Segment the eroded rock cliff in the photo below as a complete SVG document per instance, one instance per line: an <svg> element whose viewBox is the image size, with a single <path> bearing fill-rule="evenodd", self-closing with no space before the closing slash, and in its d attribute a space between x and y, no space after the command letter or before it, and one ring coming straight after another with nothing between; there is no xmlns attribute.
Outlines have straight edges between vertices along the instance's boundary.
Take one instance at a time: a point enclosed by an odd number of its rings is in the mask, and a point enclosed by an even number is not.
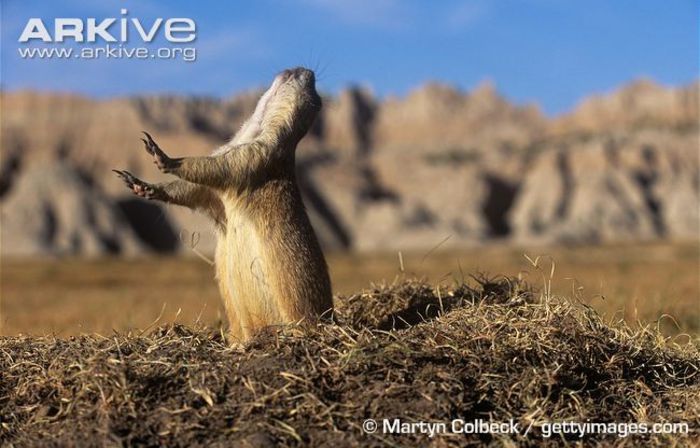
<svg viewBox="0 0 700 448"><path fill-rule="evenodd" d="M590 97L567 115L548 120L535 105L511 105L488 82L467 93L441 84L428 84L401 98L378 99L365 89L349 88L337 96L324 98L324 110L298 150L299 180L314 225L327 249L428 249L440 243L446 246L472 245L495 239L522 244L576 242L609 242L660 239L699 239L700 169L698 158L698 83L678 88L661 87L649 81L637 81L609 94ZM249 92L230 99L167 97L124 98L98 101L73 95L6 91L2 95L2 150L0 154L0 205L2 209L2 253L6 255L130 253L183 250L196 232L200 251L213 251L212 229L203 217L173 206L163 207L130 197L109 169L117 167L128 169L153 182L166 178L154 169L140 147L139 132L149 130L172 155L206 155L232 135L255 106L257 92Z"/></svg>

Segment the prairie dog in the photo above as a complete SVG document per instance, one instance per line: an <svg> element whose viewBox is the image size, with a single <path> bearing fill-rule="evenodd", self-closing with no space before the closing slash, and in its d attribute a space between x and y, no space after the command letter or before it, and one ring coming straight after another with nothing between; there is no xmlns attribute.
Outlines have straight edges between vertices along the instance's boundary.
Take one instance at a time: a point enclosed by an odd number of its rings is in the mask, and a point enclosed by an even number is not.
<svg viewBox="0 0 700 448"><path fill-rule="evenodd" d="M297 144L308 131L321 107L321 99L316 91L314 72L304 68L295 68L281 72L260 99L254 112L229 143L215 150L211 156L172 158L164 153L147 132L143 141L146 149L159 169L180 178L171 182L155 184L144 182L126 171L115 171L136 195L192 208L207 214L215 224L218 239L215 260L217 278L230 326L230 336L235 341L242 342L248 339L259 329L266 326L312 320L330 314L333 308L331 286L326 262L305 210L295 176L295 152Z"/></svg>

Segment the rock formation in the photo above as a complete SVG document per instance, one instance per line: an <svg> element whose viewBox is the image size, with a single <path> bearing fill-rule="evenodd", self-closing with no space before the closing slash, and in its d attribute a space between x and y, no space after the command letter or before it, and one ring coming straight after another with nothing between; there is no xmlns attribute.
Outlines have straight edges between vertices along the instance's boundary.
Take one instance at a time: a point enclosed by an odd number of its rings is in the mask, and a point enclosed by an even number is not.
<svg viewBox="0 0 700 448"><path fill-rule="evenodd" d="M23 172L7 195L3 196L0 239L3 255L64 255L79 254L89 256L116 254L134 254L147 248L132 230L115 201L102 194L99 187L80 171L61 161L49 164L39 163Z"/></svg>
<svg viewBox="0 0 700 448"><path fill-rule="evenodd" d="M698 159L698 84L671 89L646 81L636 81L611 94L591 96L567 115L548 120L534 105L512 105L487 82L467 94L446 85L428 84L401 98L376 99L367 89L351 88L324 100L324 110L298 151L299 181L313 222L325 247L338 250L429 249L442 242L442 247L479 244L493 239L520 244L593 243L660 239L697 240L700 234L700 165ZM97 101L76 95L23 92L2 92L2 150L0 154L0 199L3 255L137 253L147 251L186 251L192 234L198 235L198 249L211 253L214 241L209 224L202 217L177 207L160 208L130 196L108 170L123 167L151 181L164 179L143 155L138 138L141 130L150 130L172 154L205 155L232 135L255 106L256 91L228 99L169 97L137 97Z"/></svg>

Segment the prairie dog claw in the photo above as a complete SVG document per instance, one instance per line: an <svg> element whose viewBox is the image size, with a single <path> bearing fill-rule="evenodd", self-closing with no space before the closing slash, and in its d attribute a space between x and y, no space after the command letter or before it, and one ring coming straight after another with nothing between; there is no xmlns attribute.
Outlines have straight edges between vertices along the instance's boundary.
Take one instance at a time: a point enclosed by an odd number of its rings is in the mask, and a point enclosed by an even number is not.
<svg viewBox="0 0 700 448"><path fill-rule="evenodd" d="M154 186L137 178L128 171L124 170L111 170L116 173L118 177L122 179L128 188L132 190L132 192L138 196L143 197L150 200L159 198L158 192Z"/></svg>
<svg viewBox="0 0 700 448"><path fill-rule="evenodd" d="M162 150L159 147L150 134L145 131L142 131L146 138L140 139L143 141L145 149L153 158L153 162L157 166L159 170L165 173L171 173L181 165L181 159L175 159L171 158Z"/></svg>

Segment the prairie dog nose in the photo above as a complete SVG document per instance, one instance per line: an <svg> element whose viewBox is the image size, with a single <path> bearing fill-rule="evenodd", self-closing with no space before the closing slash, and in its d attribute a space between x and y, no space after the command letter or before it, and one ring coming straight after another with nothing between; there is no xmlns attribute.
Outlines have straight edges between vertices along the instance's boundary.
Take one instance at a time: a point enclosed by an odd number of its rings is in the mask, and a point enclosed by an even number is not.
<svg viewBox="0 0 700 448"><path fill-rule="evenodd" d="M279 76L282 82L292 79L300 79L306 81L311 81L315 80L314 72L310 70L303 67L295 67L297 68L287 69L281 72Z"/></svg>
<svg viewBox="0 0 700 448"><path fill-rule="evenodd" d="M313 71L305 68L298 68L297 71L297 77L306 81L310 81L311 82L315 81L315 76Z"/></svg>

